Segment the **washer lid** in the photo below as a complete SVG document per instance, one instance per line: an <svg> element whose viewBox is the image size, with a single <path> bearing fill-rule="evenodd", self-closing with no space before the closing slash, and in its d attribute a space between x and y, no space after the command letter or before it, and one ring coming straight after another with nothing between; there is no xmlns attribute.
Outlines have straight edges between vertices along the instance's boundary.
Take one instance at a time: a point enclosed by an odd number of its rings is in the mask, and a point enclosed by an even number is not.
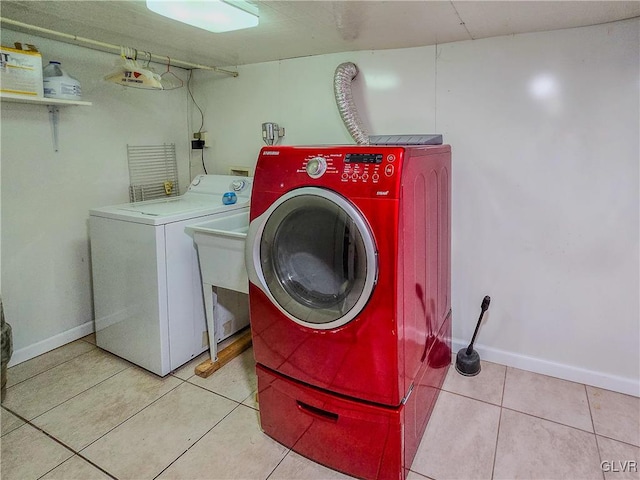
<svg viewBox="0 0 640 480"><path fill-rule="evenodd" d="M228 205L217 203L211 195L197 195L204 198L196 198L183 196L170 199L161 199L103 207L90 210L90 215L123 221L153 225L161 225L219 213L231 212L249 206L249 199L241 198L236 204Z"/></svg>
<svg viewBox="0 0 640 480"><path fill-rule="evenodd" d="M150 202L131 203L116 207L117 209L130 212L136 212L147 215L162 216L179 214L185 212L213 206L213 202L197 201L180 197L174 198L150 201Z"/></svg>
<svg viewBox="0 0 640 480"><path fill-rule="evenodd" d="M298 324L317 329L330 329L339 327L353 320L367 303L375 286L377 274L377 260L375 243L367 223L361 213L345 198L331 191L319 188L306 187L289 192L272 205L263 215L252 222L254 233L258 228L260 233L248 239L247 246L256 273L254 281L286 316Z"/></svg>

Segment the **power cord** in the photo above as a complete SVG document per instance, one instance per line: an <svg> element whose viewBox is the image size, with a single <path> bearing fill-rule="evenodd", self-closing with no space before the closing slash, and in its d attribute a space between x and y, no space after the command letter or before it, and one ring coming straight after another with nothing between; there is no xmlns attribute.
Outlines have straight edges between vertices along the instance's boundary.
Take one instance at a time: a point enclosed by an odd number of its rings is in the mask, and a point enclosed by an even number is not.
<svg viewBox="0 0 640 480"><path fill-rule="evenodd" d="M193 74L193 69L189 71L189 75L187 83L187 90L192 101L200 113L201 119L201 124L199 128L197 134L201 134L204 123L204 115L202 109L200 108L193 95L190 87ZM201 150L201 160L203 168L205 174L208 174L205 163L204 158L204 145Z"/></svg>

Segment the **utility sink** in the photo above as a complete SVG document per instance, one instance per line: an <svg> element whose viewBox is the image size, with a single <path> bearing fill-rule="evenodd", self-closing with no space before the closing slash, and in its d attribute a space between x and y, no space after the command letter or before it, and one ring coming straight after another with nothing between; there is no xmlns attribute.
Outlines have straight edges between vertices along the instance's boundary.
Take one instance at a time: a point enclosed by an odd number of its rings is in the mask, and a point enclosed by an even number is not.
<svg viewBox="0 0 640 480"><path fill-rule="evenodd" d="M206 222L186 227L186 231L192 233L197 246L201 274L203 283L241 292L248 293L248 281L244 258L245 242L249 225L249 208L234 212Z"/></svg>

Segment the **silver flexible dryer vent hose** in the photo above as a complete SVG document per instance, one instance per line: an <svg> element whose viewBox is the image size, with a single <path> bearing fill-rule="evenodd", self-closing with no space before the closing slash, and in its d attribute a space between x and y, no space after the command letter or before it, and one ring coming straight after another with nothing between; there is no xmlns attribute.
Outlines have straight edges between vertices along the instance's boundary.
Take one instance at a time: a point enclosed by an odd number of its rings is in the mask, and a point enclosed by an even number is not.
<svg viewBox="0 0 640 480"><path fill-rule="evenodd" d="M351 83L358 73L358 67L353 63L347 62L339 65L336 69L334 76L334 92L337 106L342 119L348 131L357 144L362 145L369 145L369 138L368 134L363 127L353 100L351 90Z"/></svg>

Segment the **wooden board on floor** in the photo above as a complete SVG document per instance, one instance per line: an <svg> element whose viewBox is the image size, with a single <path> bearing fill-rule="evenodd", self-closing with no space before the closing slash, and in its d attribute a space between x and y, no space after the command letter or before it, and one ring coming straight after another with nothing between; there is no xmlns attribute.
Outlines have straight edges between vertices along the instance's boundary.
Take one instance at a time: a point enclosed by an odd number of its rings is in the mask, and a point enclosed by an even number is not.
<svg viewBox="0 0 640 480"><path fill-rule="evenodd" d="M198 365L195 369L195 374L200 377L206 378L246 350L251 346L251 332L249 329L236 340L225 348L218 352L218 358L215 362L210 359L207 360Z"/></svg>

